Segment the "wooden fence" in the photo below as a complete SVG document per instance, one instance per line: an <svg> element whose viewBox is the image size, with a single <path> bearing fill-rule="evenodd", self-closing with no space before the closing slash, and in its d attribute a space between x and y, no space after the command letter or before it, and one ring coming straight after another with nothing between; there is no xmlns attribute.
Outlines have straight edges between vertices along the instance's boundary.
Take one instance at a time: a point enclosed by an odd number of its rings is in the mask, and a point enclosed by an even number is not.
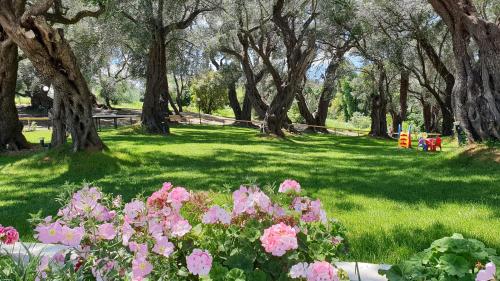
<svg viewBox="0 0 500 281"><path fill-rule="evenodd" d="M353 129L337 127L310 125L298 123L294 123L291 125L309 128L322 129L330 131L336 134L347 134L353 136L365 136L370 132L367 130L357 129ZM96 126L100 129L101 128L100 119L112 119L114 127L118 128L117 119L126 119L130 121L130 124L133 124L132 120L135 120L136 118L140 118L140 115L109 115L105 116L101 115L92 116L96 122ZM247 124L248 127L255 126L260 126L264 123L261 121L237 120L231 119L219 119L221 120L213 123L221 123L222 126L231 125L237 123L242 124ZM50 129L51 127L51 123L49 117L22 117L18 119L29 123L39 121L43 121L48 122L47 128ZM198 123L188 119L184 119L188 121L184 121L182 117L176 116L169 116L168 120L180 123L192 125ZM211 125L218 126L213 124L207 124L206 121L204 125Z"/></svg>

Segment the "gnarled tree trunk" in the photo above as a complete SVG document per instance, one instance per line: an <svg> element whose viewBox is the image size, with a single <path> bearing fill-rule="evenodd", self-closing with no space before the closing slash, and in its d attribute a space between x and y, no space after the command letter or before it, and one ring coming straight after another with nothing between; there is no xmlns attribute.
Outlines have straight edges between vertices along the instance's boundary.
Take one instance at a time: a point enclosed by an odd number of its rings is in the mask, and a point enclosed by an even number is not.
<svg viewBox="0 0 500 281"><path fill-rule="evenodd" d="M453 90L455 82L455 78L447 66L425 36L418 36L417 40L419 44L425 52L434 67L443 79L445 83L445 88L441 96L436 90L431 92L438 102L442 113L443 118L442 123L442 128L441 132L443 136L449 136L453 135L453 125L454 121L452 100L453 94ZM444 99L440 97L444 95Z"/></svg>
<svg viewBox="0 0 500 281"><path fill-rule="evenodd" d="M168 124L166 120L167 115L166 110L162 110L161 99L162 93L168 89L166 63L166 48L164 34L161 27L157 27L157 31L152 34L152 40L149 48L148 62L146 76L146 89L144 99L142 114L142 124L149 133L162 134L166 134L170 133Z"/></svg>
<svg viewBox="0 0 500 281"><path fill-rule="evenodd" d="M241 120L247 121L251 121L252 110L252 106L249 95L245 92L241 115Z"/></svg>
<svg viewBox="0 0 500 281"><path fill-rule="evenodd" d="M280 137L284 137L284 133L281 129L285 127L292 129L288 120L287 113L291 106L296 95L300 88L308 68L313 61L316 49L316 38L314 33L310 31L310 27L319 13L312 12L302 25L302 29L299 33L295 28L295 21L291 20L291 16L285 12L285 0L278 0L273 3L272 14L271 20L281 35L286 51L286 71L282 74L273 63L270 55L273 43L268 31L261 30L262 34L260 41L255 40L251 32L245 32L250 42L252 47L258 54L263 61L272 78L277 92L266 112L261 131L266 134L272 134Z"/></svg>
<svg viewBox="0 0 500 281"><path fill-rule="evenodd" d="M57 90L56 90L54 94L53 108L50 111L49 115L51 119L52 125L52 134L51 143L53 147L61 146L67 143L67 129L65 123L65 105L62 98L64 94Z"/></svg>
<svg viewBox="0 0 500 281"><path fill-rule="evenodd" d="M33 65L40 75L51 81L57 91L63 93L61 99L65 109L64 116L65 124L71 134L73 143L73 150L101 150L105 147L98 135L92 119L92 95L77 63L76 58L69 44L64 38L62 30L57 30L48 25L43 16L29 17L23 20L22 28L15 14L10 14L11 9L0 9L0 24L8 35L16 43Z"/></svg>
<svg viewBox="0 0 500 281"><path fill-rule="evenodd" d="M25 149L30 147L22 132L23 126L18 117L18 112L15 103L16 83L17 79L18 61L18 51L17 47L7 36L7 35L0 26L0 150L5 149L7 146L13 150Z"/></svg>
<svg viewBox="0 0 500 281"><path fill-rule="evenodd" d="M328 116L328 111L330 107L332 101L335 97L335 86L337 78L337 71L343 59L343 52L333 58L330 62L326 70L325 74L325 78L322 91L318 103L318 108L314 113L315 121L315 125L320 126L326 127L326 120ZM319 129L323 132L329 132L325 129Z"/></svg>
<svg viewBox="0 0 500 281"><path fill-rule="evenodd" d="M408 94L410 83L410 79L409 72L405 70L401 71L400 84L399 107L399 112L394 112L392 115L393 120L392 124L392 128L393 132L397 132L401 124L407 119L408 103L407 104L408 98Z"/></svg>
<svg viewBox="0 0 500 281"><path fill-rule="evenodd" d="M310 125L315 126L316 124L316 120L313 115L309 109L302 89L300 89L297 93L295 98L297 102L298 109L300 114L304 119L307 125ZM314 130L314 127L311 127L311 130Z"/></svg>
<svg viewBox="0 0 500 281"><path fill-rule="evenodd" d="M500 25L482 19L474 6L469 0L428 0L435 10L445 21L452 35L456 71L455 76L455 84L453 90L453 98L456 120L460 121L462 128L464 128L470 142L500 139ZM471 41L474 41L478 49L477 58L470 54Z"/></svg>
<svg viewBox="0 0 500 281"><path fill-rule="evenodd" d="M229 102L235 116L236 121L237 120L242 120L242 110L239 102L237 96L236 82L231 80L228 84L228 96Z"/></svg>
<svg viewBox="0 0 500 281"><path fill-rule="evenodd" d="M313 131L315 131L316 119L315 119L313 114L309 109L304 93L305 86L307 82L307 77L304 77L302 85L299 87L295 97L299 111L300 114L304 119L307 125L309 125L312 127L308 127L308 130Z"/></svg>
<svg viewBox="0 0 500 281"><path fill-rule="evenodd" d="M385 67L380 63L378 63L378 69L379 75L377 83L378 83L378 93L373 93L371 96L371 128L370 135L377 137L388 137L387 128L387 122L386 118L387 110L387 102L386 89L385 85L387 78Z"/></svg>
<svg viewBox="0 0 500 281"><path fill-rule="evenodd" d="M183 112L183 105L182 96L184 89L184 83L181 76L181 80L179 83L179 79L176 77L175 73L173 76L176 87L176 101L178 108L179 113Z"/></svg>
<svg viewBox="0 0 500 281"><path fill-rule="evenodd" d="M243 50L243 54L239 57L246 80L245 89L246 95L253 106L256 113L261 119L265 118L266 111L268 110L269 106L264 100L260 94L257 86L259 79L262 79L263 75L262 72L262 77L258 77L255 74L250 61L250 56L249 52L250 44L247 36L239 32L238 38Z"/></svg>
<svg viewBox="0 0 500 281"><path fill-rule="evenodd" d="M421 101L423 109L424 131L428 133L432 131L432 105L428 102L423 99Z"/></svg>

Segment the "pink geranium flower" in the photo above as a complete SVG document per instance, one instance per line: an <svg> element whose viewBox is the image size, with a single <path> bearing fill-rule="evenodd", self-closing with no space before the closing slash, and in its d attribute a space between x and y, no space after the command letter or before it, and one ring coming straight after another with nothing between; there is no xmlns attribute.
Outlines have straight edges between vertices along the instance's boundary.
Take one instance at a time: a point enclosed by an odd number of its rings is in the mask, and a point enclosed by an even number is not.
<svg viewBox="0 0 500 281"><path fill-rule="evenodd" d="M190 200L190 193L185 190L187 189L180 187L175 187L168 195L167 202L171 204L173 208L177 210L181 208L183 202L186 202Z"/></svg>
<svg viewBox="0 0 500 281"><path fill-rule="evenodd" d="M228 225L231 223L231 216L227 211L222 208L218 206L213 206L203 215L202 222L205 224L215 224L219 223L223 224Z"/></svg>
<svg viewBox="0 0 500 281"><path fill-rule="evenodd" d="M57 265L62 266L63 266L65 262L66 254L64 250L62 250L58 252L52 257L52 259Z"/></svg>
<svg viewBox="0 0 500 281"><path fill-rule="evenodd" d="M132 262L132 277L134 281L137 280L137 281L141 280L152 272L153 268L153 265L147 261L148 260L144 257L141 256L134 258Z"/></svg>
<svg viewBox="0 0 500 281"><path fill-rule="evenodd" d="M95 206L90 213L91 217L95 218L98 221L103 222L108 221L113 219L115 215L115 212L110 211L105 207L99 203L95 205Z"/></svg>
<svg viewBox="0 0 500 281"><path fill-rule="evenodd" d="M291 192L300 193L301 189L301 188L300 184L296 181L295 180L287 179L280 185L279 190L280 193L286 193Z"/></svg>
<svg viewBox="0 0 500 281"><path fill-rule="evenodd" d="M161 236L163 237L159 237L156 239L156 243L154 246L152 250L153 252L163 256L168 257L174 252L174 244L170 242L169 241L167 237Z"/></svg>
<svg viewBox="0 0 500 281"><path fill-rule="evenodd" d="M301 278L306 278L309 265L306 263L299 263L291 267L290 272L290 277L294 279Z"/></svg>
<svg viewBox="0 0 500 281"><path fill-rule="evenodd" d="M40 261L37 268L37 275L35 279L35 281L44 280L47 278L47 272L49 269L49 264L50 258L47 256L43 256L40 260Z"/></svg>
<svg viewBox="0 0 500 281"><path fill-rule="evenodd" d="M46 225L39 225L34 229L37 233L35 236L40 242L48 244L54 244L59 243L62 237L62 227L60 223L58 222L54 222L54 223Z"/></svg>
<svg viewBox="0 0 500 281"><path fill-rule="evenodd" d="M134 242L130 242L129 245L129 249L133 252L134 252L136 257L147 257L149 252L147 244L141 244Z"/></svg>
<svg viewBox="0 0 500 281"><path fill-rule="evenodd" d="M192 227L191 226L187 220L178 220L173 226L171 230L171 235L175 237L182 237L190 231Z"/></svg>
<svg viewBox="0 0 500 281"><path fill-rule="evenodd" d="M158 237L163 235L163 223L159 220L161 219L154 217L156 218L151 218L148 222L148 230L149 234L154 237Z"/></svg>
<svg viewBox="0 0 500 281"><path fill-rule="evenodd" d="M72 204L75 209L80 212L86 213L90 213L94 209L98 202L102 197L102 195L98 189L94 187L88 188L90 187L85 187L74 194L72 200Z"/></svg>
<svg viewBox="0 0 500 281"><path fill-rule="evenodd" d="M326 262L322 261L324 262L316 262L310 265L309 266L307 272L307 281L339 281L336 268L331 265L330 263Z"/></svg>
<svg viewBox="0 0 500 281"><path fill-rule="evenodd" d="M98 233L100 238L106 240L113 240L116 236L117 233L116 232L114 225L110 223L105 223L107 224L100 225L98 228Z"/></svg>
<svg viewBox="0 0 500 281"><path fill-rule="evenodd" d="M135 231L127 222L124 222L122 226L122 244L126 247L129 243L130 238L134 235Z"/></svg>
<svg viewBox="0 0 500 281"><path fill-rule="evenodd" d="M85 230L83 226L72 229L66 226L62 226L61 231L61 237L60 242L65 245L73 247L80 245L82 239L85 233Z"/></svg>
<svg viewBox="0 0 500 281"><path fill-rule="evenodd" d="M493 262L489 262L491 263L486 264L485 269L479 271L478 275L477 273L476 281L486 281L495 280L496 268L495 264Z"/></svg>
<svg viewBox="0 0 500 281"><path fill-rule="evenodd" d="M3 243L7 245L11 245L16 243L19 239L19 234L16 229L15 229L12 227L4 227L0 225L0 244Z"/></svg>
<svg viewBox="0 0 500 281"><path fill-rule="evenodd" d="M146 208L144 203L140 201L136 200L132 201L132 202L125 204L124 210L125 216L125 220L130 223L142 223L142 218L145 213Z"/></svg>
<svg viewBox="0 0 500 281"><path fill-rule="evenodd" d="M260 240L266 252L270 253L275 256L283 256L287 251L299 248L298 247L298 244L295 230L291 227L283 223L281 223L272 226L264 231L264 233L261 237Z"/></svg>
<svg viewBox="0 0 500 281"><path fill-rule="evenodd" d="M147 200L147 203L148 207L152 207L154 208L161 209L165 204L167 200L170 191L172 187L172 183L164 183L162 189L153 193Z"/></svg>
<svg viewBox="0 0 500 281"><path fill-rule="evenodd" d="M273 207L271 201L268 196L263 193L258 187L254 187L248 188L242 185L239 190L236 190L233 194L233 213L237 216L243 214L247 214L252 215L259 211L265 213L270 213Z"/></svg>
<svg viewBox="0 0 500 281"><path fill-rule="evenodd" d="M207 276L209 273L211 269L212 265L212 257L208 251L203 251L199 249L195 249L192 253L192 254L186 257L186 261L189 272L194 275L203 276Z"/></svg>
<svg viewBox="0 0 500 281"><path fill-rule="evenodd" d="M320 200L311 201L309 198L303 197L297 197L292 201L292 206L294 210L301 213L301 220L308 223L311 222L318 222L327 223L327 219L326 212L322 209L322 205Z"/></svg>

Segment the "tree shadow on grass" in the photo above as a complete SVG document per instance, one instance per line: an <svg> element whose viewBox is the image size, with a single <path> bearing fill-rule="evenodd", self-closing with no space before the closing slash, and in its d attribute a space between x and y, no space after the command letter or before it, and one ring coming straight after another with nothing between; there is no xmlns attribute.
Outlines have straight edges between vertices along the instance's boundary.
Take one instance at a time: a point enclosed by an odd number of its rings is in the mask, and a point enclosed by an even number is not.
<svg viewBox="0 0 500 281"><path fill-rule="evenodd" d="M79 185L85 181L89 182L96 181L119 172L121 164L116 159L105 153L78 153L62 156L63 151L55 151L48 153L41 153L32 155L28 158L16 160L16 165L21 165L25 173L9 173L5 171L0 181L2 186L15 186L16 190L6 190L0 194L0 202L6 203L0 209L0 220L2 224L16 226L21 233L28 234L32 233L31 227L26 224L26 219L30 217L28 214L42 211L42 215L54 215L60 206L55 199L62 190L66 183L75 185ZM38 175L34 177L29 174L35 171ZM54 170L61 170L55 173Z"/></svg>
<svg viewBox="0 0 500 281"><path fill-rule="evenodd" d="M356 233L356 239L350 243L351 250L347 258L353 261L379 263L386 261L396 261L396 263L406 259L419 252L429 248L432 242L441 238L452 235L456 232L450 228L440 223L435 223L425 227L415 227L404 225L396 225L387 230L381 229L374 231L360 233ZM476 239L481 241L485 241L484 237L465 231L460 232L465 238ZM493 247L486 242L487 247ZM391 252L386 250L391 248Z"/></svg>
<svg viewBox="0 0 500 281"><path fill-rule="evenodd" d="M0 210L0 223L14 225L25 233L31 233L31 229L24 223L29 214L43 209L44 215L53 215L59 206L54 200L64 182L79 184L84 180L94 182L106 192L123 195L126 201L140 193L149 194L161 187L162 182L167 181L196 190L219 189L227 183L235 189L249 177L255 178L259 185L278 182L288 178L297 179L309 195L326 194L322 199L335 209L346 211L359 211L366 207L353 202L332 201L338 196L359 195L371 198L386 199L412 206L419 203L434 209L449 203L467 204L472 203L487 206L492 212L492 219L500 218L500 175L498 167L472 159L457 157L448 158L447 154L428 154L396 149L395 143L363 137L343 137L327 135L292 137L286 140L261 138L254 130L235 128L215 129L211 127L187 128L175 128L173 135L169 137L132 134L126 129L106 133L103 138L110 146L110 152L69 154L52 152L35 154L27 157L0 159L0 186L16 187L0 194L0 202L5 203ZM182 154L177 150L180 146L195 152ZM25 174L9 172L12 166L27 173Z"/></svg>

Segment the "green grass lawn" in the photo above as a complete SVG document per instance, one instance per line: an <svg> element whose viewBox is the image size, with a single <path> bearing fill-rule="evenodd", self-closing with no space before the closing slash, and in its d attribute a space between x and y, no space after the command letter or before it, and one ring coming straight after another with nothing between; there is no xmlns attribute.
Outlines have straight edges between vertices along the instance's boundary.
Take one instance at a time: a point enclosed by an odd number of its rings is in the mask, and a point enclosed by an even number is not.
<svg viewBox="0 0 500 281"><path fill-rule="evenodd" d="M149 193L159 188L164 181L171 181L175 184L198 190L216 190L227 184L234 188L252 178L260 184L277 183L287 178L297 179L310 196L321 197L329 214L341 220L348 228L351 251L348 259L369 262L393 263L427 247L432 240L457 232L481 240L500 251L500 164L488 160L472 158L456 147L447 146L443 153L435 154L396 149L396 142L375 139L317 135L303 135L281 140L259 137L254 130L228 127L192 127L172 128L173 135L166 137L137 134L129 128L101 133L110 150L103 153L82 153L70 154L56 151L14 156L0 156L0 224L16 226L24 235L24 240L32 237L31 228L26 221L30 214L42 210L44 215L54 215L58 207L54 199L66 182L78 184L85 180L93 182L105 191L123 195L127 200L142 192ZM27 133L31 141L38 142L41 135L49 136L48 132Z"/></svg>

